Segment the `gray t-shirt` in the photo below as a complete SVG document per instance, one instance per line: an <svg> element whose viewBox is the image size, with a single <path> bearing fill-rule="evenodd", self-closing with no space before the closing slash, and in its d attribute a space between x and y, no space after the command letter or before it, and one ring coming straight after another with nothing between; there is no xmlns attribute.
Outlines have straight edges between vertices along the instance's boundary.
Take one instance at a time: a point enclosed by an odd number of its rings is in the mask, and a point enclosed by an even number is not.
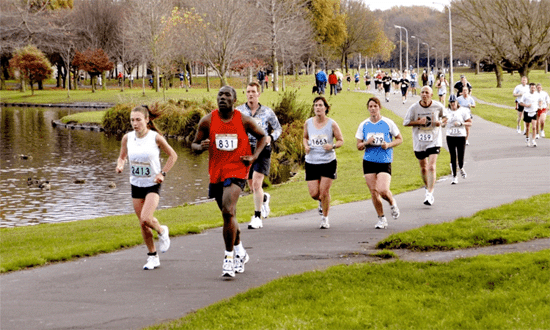
<svg viewBox="0 0 550 330"><path fill-rule="evenodd" d="M435 121L441 121L441 118L444 117L444 107L440 102L432 100L432 103L427 107L422 106L419 102L414 103L408 110L404 118L403 125L407 126L411 121L415 121L423 117L427 117L427 122L425 126L412 126L413 142L413 151L425 151L430 148L442 146L442 136L441 127L434 125Z"/></svg>
<svg viewBox="0 0 550 330"><path fill-rule="evenodd" d="M322 147L326 144L333 144L334 136L332 126L333 120L329 118L325 126L320 129L316 128L313 122L313 118L309 118L306 122L307 131L309 139L308 144L310 147L310 152L305 157L305 161L310 164L322 164L329 163L337 158L334 150L327 151Z"/></svg>

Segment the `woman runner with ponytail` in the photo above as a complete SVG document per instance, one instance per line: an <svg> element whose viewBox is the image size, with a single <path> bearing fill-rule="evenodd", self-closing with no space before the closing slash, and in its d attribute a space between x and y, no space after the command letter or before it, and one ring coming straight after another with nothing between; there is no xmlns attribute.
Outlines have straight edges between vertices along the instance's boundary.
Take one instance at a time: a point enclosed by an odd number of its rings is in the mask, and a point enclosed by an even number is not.
<svg viewBox="0 0 550 330"><path fill-rule="evenodd" d="M131 111L130 120L134 130L124 135L121 142L121 148L119 157L117 161L116 172L121 173L128 158L130 165L130 173L131 193L135 212L140 222L142 235L148 250L148 257L143 269L148 270L159 267L160 263L153 237L153 230L157 231L159 238L159 248L160 252L166 252L170 246L169 230L167 226L161 225L153 215L159 203L159 195L161 184L164 180L167 173L173 166L177 159L177 154L158 131L152 121L157 116L144 104L135 108ZM162 168L160 163L160 149L170 156Z"/></svg>

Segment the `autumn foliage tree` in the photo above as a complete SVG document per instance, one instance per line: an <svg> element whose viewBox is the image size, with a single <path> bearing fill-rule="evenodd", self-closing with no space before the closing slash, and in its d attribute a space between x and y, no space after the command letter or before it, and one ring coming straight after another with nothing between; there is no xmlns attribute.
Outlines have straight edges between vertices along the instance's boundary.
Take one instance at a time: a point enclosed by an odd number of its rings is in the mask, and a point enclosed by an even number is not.
<svg viewBox="0 0 550 330"><path fill-rule="evenodd" d="M75 67L85 71L89 73L92 78L92 92L95 92L95 81L97 76L101 75L102 72L112 70L114 66L113 62L110 61L108 56L103 50L99 48L94 50L88 49L82 53L76 50L72 65Z"/></svg>
<svg viewBox="0 0 550 330"><path fill-rule="evenodd" d="M34 83L50 78L53 74L53 70L50 62L42 52L34 46L30 45L19 49L14 52L13 57L9 62L12 72L16 70L20 72L22 87L27 79L31 87L32 95L34 95Z"/></svg>

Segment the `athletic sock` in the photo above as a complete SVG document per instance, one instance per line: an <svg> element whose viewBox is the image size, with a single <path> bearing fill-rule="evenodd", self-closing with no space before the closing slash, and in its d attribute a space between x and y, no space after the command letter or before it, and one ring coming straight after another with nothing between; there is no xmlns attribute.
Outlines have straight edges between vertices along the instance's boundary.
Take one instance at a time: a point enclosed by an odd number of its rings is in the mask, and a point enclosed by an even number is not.
<svg viewBox="0 0 550 330"><path fill-rule="evenodd" d="M243 256L246 252L241 242L237 245L234 246L234 248L235 254L239 256Z"/></svg>

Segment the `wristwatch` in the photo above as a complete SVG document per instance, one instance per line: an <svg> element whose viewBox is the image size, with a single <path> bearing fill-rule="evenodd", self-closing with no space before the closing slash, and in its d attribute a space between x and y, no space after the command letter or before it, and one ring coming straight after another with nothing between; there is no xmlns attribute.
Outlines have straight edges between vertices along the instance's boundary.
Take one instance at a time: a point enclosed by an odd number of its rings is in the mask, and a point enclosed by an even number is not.
<svg viewBox="0 0 550 330"><path fill-rule="evenodd" d="M165 178L166 176L166 172L162 171L160 172Z"/></svg>

